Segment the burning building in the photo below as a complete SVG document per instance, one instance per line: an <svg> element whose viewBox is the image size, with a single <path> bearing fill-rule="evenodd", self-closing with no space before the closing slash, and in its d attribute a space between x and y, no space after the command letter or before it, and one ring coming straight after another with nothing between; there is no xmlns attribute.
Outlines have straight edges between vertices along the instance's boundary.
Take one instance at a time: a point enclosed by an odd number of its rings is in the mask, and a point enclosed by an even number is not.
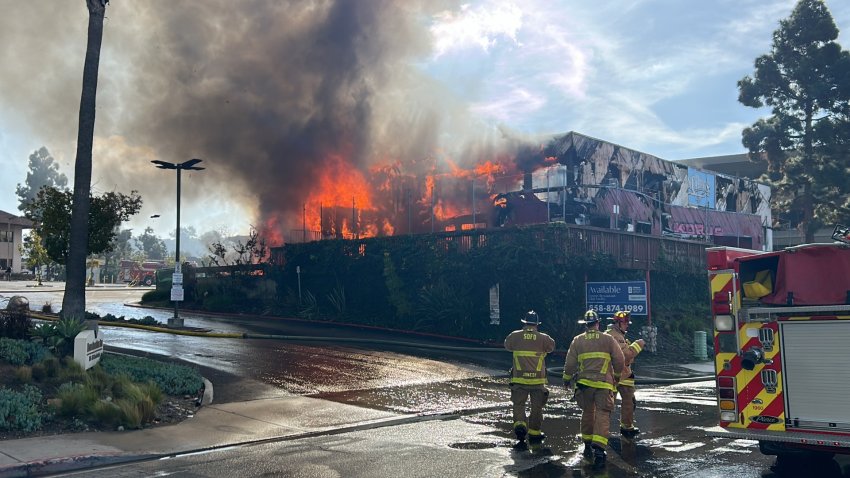
<svg viewBox="0 0 850 478"><path fill-rule="evenodd" d="M289 242L330 238L349 238L493 228L555 221L652 235L704 240L717 244L769 250L770 187L752 181L690 167L570 131L538 145L526 144L472 167L464 168L450 162L445 170L432 169L429 173L416 175L404 171L401 164L372 168L368 175L340 169L328 173L302 207L302 229L290 231Z"/></svg>

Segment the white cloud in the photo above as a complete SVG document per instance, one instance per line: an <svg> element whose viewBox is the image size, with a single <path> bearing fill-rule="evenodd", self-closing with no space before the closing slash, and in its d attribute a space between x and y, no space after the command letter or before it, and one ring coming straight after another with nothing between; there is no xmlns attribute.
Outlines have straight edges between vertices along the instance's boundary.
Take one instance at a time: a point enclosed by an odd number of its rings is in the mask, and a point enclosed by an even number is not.
<svg viewBox="0 0 850 478"><path fill-rule="evenodd" d="M501 37L516 43L516 34L522 25L522 10L514 2L491 0L475 6L464 4L459 13L443 12L437 16L431 30L434 40L434 56L438 57L450 51L464 49L475 46L487 51L496 44Z"/></svg>

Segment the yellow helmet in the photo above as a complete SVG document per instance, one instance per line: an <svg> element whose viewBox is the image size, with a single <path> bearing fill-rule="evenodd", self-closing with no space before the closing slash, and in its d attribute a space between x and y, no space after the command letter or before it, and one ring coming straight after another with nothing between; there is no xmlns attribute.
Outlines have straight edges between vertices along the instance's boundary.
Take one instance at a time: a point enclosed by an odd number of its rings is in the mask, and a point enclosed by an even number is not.
<svg viewBox="0 0 850 478"><path fill-rule="evenodd" d="M631 324L631 312L629 311L619 311L615 313L614 317L611 318L611 320L619 322L626 322L630 324Z"/></svg>

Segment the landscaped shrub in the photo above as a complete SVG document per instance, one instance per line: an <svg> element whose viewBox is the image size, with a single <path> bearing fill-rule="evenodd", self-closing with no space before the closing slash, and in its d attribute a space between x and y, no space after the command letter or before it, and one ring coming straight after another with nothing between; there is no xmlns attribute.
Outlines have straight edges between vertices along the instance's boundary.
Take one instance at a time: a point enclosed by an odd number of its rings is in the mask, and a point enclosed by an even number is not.
<svg viewBox="0 0 850 478"><path fill-rule="evenodd" d="M0 387L0 430L19 430L30 432L39 429L44 418L44 414L39 411L39 405L42 399L41 392L36 388L30 385L25 385L21 391L16 391Z"/></svg>
<svg viewBox="0 0 850 478"><path fill-rule="evenodd" d="M152 326L159 326L163 324L155 319L151 316L146 316L141 319L137 319L133 318L128 319L123 316L119 317L109 313L99 318L100 321L115 323L125 323L145 325Z"/></svg>
<svg viewBox="0 0 850 478"><path fill-rule="evenodd" d="M170 289L154 289L156 290L151 290L143 294L141 299L142 303L147 303L164 302L166 303L170 301Z"/></svg>
<svg viewBox="0 0 850 478"><path fill-rule="evenodd" d="M49 357L30 367L25 365L17 368L12 372L18 382L23 383L22 388L8 389L0 388L0 430L14 430L33 431L38 429L44 420L55 415L73 419L73 429L88 429L89 425L99 428L138 428L154 420L158 406L164 398L163 387L175 395L195 394L202 386L203 382L198 372L193 368L134 357L116 357L110 354L102 357L101 364L86 371L70 357L60 359ZM9 354L21 360L28 354L20 351L25 347L16 341L6 339L4 350L13 350ZM34 385L38 385L43 390L57 390L44 404L41 393ZM165 384L161 388L157 382Z"/></svg>
<svg viewBox="0 0 850 478"><path fill-rule="evenodd" d="M115 404L120 411L120 424L126 428L133 429L139 428L143 422L142 419L142 413L137 404L139 402L134 402L130 400L122 400L124 399L115 401Z"/></svg>
<svg viewBox="0 0 850 478"><path fill-rule="evenodd" d="M163 363L148 359L111 354L102 357L100 364L111 375L125 374L135 382L153 382L164 392L171 395L196 394L203 387L203 380L199 372L195 369L187 366Z"/></svg>
<svg viewBox="0 0 850 478"><path fill-rule="evenodd" d="M32 380L32 367L28 366L21 366L16 369L15 373L15 377L18 382L23 383L30 383Z"/></svg>
<svg viewBox="0 0 850 478"><path fill-rule="evenodd" d="M98 424L111 428L115 428L121 422L123 413L120 407L114 402L106 400L98 400L91 405L91 415Z"/></svg>
<svg viewBox="0 0 850 478"><path fill-rule="evenodd" d="M59 388L58 395L60 402L58 413L61 415L71 417L85 417L99 400L99 394L92 386L79 383L69 383L62 384Z"/></svg>
<svg viewBox="0 0 850 478"><path fill-rule="evenodd" d="M0 360L6 361L12 365L31 365L39 361L49 353L43 345L26 340L18 340L6 338L0 338Z"/></svg>
<svg viewBox="0 0 850 478"><path fill-rule="evenodd" d="M30 330L32 326L32 321L27 313L19 311L9 310L0 310L0 337L5 337L13 339L24 339L28 338Z"/></svg>
<svg viewBox="0 0 850 478"><path fill-rule="evenodd" d="M85 324L72 318L61 318L58 321L42 323L34 327L32 331L32 337L38 339L56 355L60 357L68 356L73 354L73 347L75 337L86 328Z"/></svg>

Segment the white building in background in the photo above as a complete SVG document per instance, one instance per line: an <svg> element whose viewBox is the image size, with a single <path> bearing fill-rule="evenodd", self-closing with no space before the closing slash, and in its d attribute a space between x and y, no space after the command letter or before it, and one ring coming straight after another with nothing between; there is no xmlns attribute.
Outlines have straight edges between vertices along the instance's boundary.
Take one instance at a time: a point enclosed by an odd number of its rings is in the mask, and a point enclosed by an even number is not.
<svg viewBox="0 0 850 478"><path fill-rule="evenodd" d="M29 219L0 210L0 271L5 272L9 267L13 273L18 273L25 268L22 264L20 249L23 239L23 230L33 228L33 223Z"/></svg>

